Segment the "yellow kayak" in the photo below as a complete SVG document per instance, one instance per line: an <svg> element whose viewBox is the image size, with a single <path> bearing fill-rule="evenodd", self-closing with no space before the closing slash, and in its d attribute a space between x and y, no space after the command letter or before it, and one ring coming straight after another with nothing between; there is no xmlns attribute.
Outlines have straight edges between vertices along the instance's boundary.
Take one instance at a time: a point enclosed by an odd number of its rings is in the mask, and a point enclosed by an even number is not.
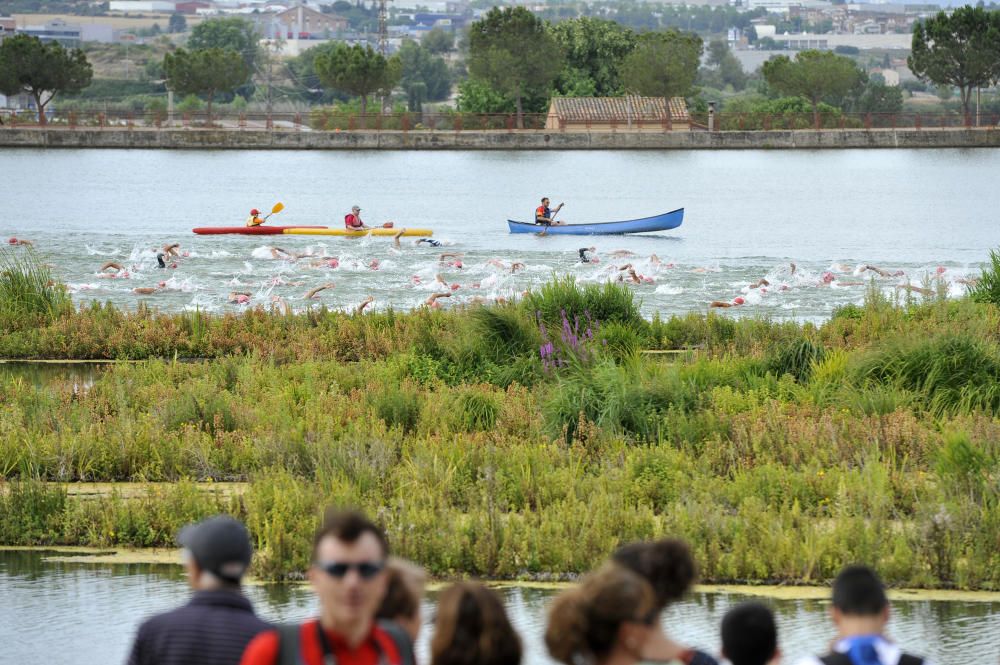
<svg viewBox="0 0 1000 665"><path fill-rule="evenodd" d="M316 228L294 227L283 229L282 234L360 237L368 235L379 236L394 236L401 230L403 230L402 236L422 236L429 237L433 235L433 231L429 229L409 228L376 228L368 230L364 230L354 231L343 228Z"/></svg>

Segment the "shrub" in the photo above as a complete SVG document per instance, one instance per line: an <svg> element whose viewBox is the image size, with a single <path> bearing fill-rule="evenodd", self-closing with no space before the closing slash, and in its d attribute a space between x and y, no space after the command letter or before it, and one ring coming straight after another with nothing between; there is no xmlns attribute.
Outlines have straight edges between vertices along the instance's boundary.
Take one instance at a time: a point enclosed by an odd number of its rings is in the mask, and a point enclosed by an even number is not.
<svg viewBox="0 0 1000 665"><path fill-rule="evenodd" d="M415 429L419 420L421 409L421 395L409 385L401 385L378 392L373 401L376 415L384 421L387 427L400 427L404 433L410 433Z"/></svg>
<svg viewBox="0 0 1000 665"><path fill-rule="evenodd" d="M990 266L983 270L982 274L977 282L971 286L969 292L972 299L977 302L986 303L990 303L994 305L1000 305L1000 250L991 250L990 255Z"/></svg>
<svg viewBox="0 0 1000 665"><path fill-rule="evenodd" d="M524 301L524 306L541 318L547 325L559 325L563 316L572 320L576 317L588 317L601 323L618 322L643 327L647 325L640 312L640 307L632 290L623 284L607 283L601 285L590 284L580 287L573 276L557 277L543 285L537 291L532 291Z"/></svg>
<svg viewBox="0 0 1000 665"><path fill-rule="evenodd" d="M14 249L0 248L0 317L6 325L17 329L34 326L40 323L49 323L58 316L72 310L72 302L63 285L55 283L50 270L32 248L28 247Z"/></svg>
<svg viewBox="0 0 1000 665"><path fill-rule="evenodd" d="M815 345L807 339L799 339L785 344L772 354L767 363L767 369L779 377L785 374L790 374L800 383L808 382L814 366L824 360L825 350L821 345Z"/></svg>

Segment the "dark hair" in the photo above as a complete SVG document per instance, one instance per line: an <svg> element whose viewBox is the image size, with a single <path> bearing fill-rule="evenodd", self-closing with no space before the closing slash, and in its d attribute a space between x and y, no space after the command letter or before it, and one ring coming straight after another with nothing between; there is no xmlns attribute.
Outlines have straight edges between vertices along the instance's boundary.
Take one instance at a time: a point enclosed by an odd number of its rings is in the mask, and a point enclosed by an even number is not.
<svg viewBox="0 0 1000 665"><path fill-rule="evenodd" d="M391 559L387 566L388 576L386 594L376 614L376 619L395 620L401 618L411 619L417 616L420 606L425 579L425 573L419 566L399 559Z"/></svg>
<svg viewBox="0 0 1000 665"><path fill-rule="evenodd" d="M433 637L430 644L431 656L431 665L517 665L521 662L522 650L520 638L510 623L501 600L497 593L480 584L471 582L460 582L449 587L442 592L439 598Z"/></svg>
<svg viewBox="0 0 1000 665"><path fill-rule="evenodd" d="M655 622L655 597L650 585L640 576L621 566L607 565L585 578L579 586L563 592L552 602L545 634L545 642L549 652L554 659L568 665L597 662L615 647L621 625L628 622Z"/></svg>
<svg viewBox="0 0 1000 665"><path fill-rule="evenodd" d="M372 533L378 539L384 557L389 556L389 545L384 531L360 512L351 510L342 510L331 508L326 511L322 525L316 533L313 545L313 559L321 541L328 536L346 543L354 543L366 532Z"/></svg>
<svg viewBox="0 0 1000 665"><path fill-rule="evenodd" d="M722 651L724 657L734 665L765 665L773 658L777 650L777 631L773 613L767 606L759 602L746 602L733 608L726 613L721 624Z"/></svg>
<svg viewBox="0 0 1000 665"><path fill-rule="evenodd" d="M644 578L651 586L655 595L657 609L661 610L669 604L682 598L691 587L698 573L689 545L684 540L668 538L650 542L633 543L620 548L611 556L614 562L629 569Z"/></svg>
<svg viewBox="0 0 1000 665"><path fill-rule="evenodd" d="M832 598L833 606L845 614L859 616L871 616L879 614L888 606L888 600L883 585L876 573L871 568L861 565L850 565L843 569L833 583Z"/></svg>

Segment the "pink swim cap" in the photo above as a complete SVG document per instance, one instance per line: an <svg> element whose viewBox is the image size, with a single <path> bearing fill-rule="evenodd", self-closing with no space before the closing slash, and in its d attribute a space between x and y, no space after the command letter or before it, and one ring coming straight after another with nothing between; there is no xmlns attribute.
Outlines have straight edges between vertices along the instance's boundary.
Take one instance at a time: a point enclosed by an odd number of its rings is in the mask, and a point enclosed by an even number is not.
<svg viewBox="0 0 1000 665"><path fill-rule="evenodd" d="M368 267L373 270L378 270L380 266L380 261L377 259L373 259Z"/></svg>
<svg viewBox="0 0 1000 665"><path fill-rule="evenodd" d="M463 263L459 260L454 260L456 261L452 262L451 266L457 268L461 268L463 267Z"/></svg>
<svg viewBox="0 0 1000 665"><path fill-rule="evenodd" d="M327 261L327 266L334 269L339 267L339 260L336 258L332 258Z"/></svg>
<svg viewBox="0 0 1000 665"><path fill-rule="evenodd" d="M170 264L170 268L175 269L179 266L178 265L176 262Z"/></svg>
<svg viewBox="0 0 1000 665"><path fill-rule="evenodd" d="M450 287L452 291L455 291L459 289L460 287L461 286L457 283L453 283Z"/></svg>
<svg viewBox="0 0 1000 665"><path fill-rule="evenodd" d="M183 257L188 257L190 256L190 252L188 251L184 251L182 254Z"/></svg>
<svg viewBox="0 0 1000 665"><path fill-rule="evenodd" d="M832 272L827 271L823 273L822 278L823 283L829 284L836 279Z"/></svg>
<svg viewBox="0 0 1000 665"><path fill-rule="evenodd" d="M12 245L16 245L18 241L19 240L15 237L11 237L8 241L8 243Z"/></svg>
<svg viewBox="0 0 1000 665"><path fill-rule="evenodd" d="M737 305L741 305L745 303L745 301L743 297L738 296L733 300L733 304Z"/></svg>
<svg viewBox="0 0 1000 665"><path fill-rule="evenodd" d="M166 283L165 281L161 281L156 285L160 288L164 288L166 287Z"/></svg>
<svg viewBox="0 0 1000 665"><path fill-rule="evenodd" d="M236 302L240 304L244 304L249 302L250 298L250 297L243 294L239 294L238 296L237 294Z"/></svg>
<svg viewBox="0 0 1000 665"><path fill-rule="evenodd" d="M655 280L652 277L644 275L640 275L640 279L645 283L654 283Z"/></svg>
<svg viewBox="0 0 1000 665"><path fill-rule="evenodd" d="M938 266L936 269L936 274L940 275L944 273L948 269L943 266Z"/></svg>

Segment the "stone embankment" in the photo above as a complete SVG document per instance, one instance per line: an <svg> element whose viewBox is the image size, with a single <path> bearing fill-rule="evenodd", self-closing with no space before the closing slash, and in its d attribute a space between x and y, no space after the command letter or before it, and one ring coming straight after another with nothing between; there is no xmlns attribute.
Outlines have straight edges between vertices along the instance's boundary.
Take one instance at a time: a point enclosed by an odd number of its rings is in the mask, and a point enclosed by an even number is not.
<svg viewBox="0 0 1000 665"><path fill-rule="evenodd" d="M767 149L929 148L1000 147L1000 128L794 130L695 132L590 132L530 130L450 131L356 131L334 132L299 130L125 129L0 128L0 147L73 148L210 149L415 150L624 150Z"/></svg>

